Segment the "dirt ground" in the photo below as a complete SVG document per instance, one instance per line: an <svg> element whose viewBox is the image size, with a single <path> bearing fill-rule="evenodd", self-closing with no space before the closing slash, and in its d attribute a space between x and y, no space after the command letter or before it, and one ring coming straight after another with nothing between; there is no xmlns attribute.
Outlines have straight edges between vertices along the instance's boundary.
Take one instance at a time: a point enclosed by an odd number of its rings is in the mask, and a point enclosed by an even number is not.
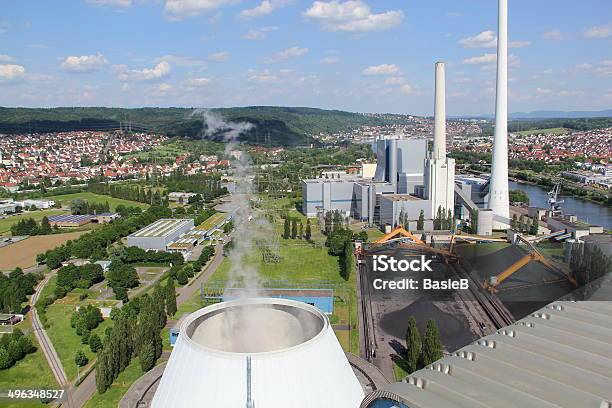
<svg viewBox="0 0 612 408"><path fill-rule="evenodd" d="M34 236L13 244L0 248L0 270L11 270L17 267L26 268L36 265L36 257L38 254L54 248L68 241L76 238L87 232L85 231L79 231L69 233L40 236Z"/></svg>

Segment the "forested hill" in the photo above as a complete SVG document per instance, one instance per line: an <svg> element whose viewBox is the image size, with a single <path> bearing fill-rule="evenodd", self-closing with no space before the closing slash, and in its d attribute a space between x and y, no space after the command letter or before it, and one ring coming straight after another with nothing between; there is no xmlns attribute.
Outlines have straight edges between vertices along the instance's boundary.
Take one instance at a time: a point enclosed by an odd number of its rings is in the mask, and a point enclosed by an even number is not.
<svg viewBox="0 0 612 408"><path fill-rule="evenodd" d="M174 136L199 137L205 125L200 115L193 115L194 109L188 108L137 108L133 109L94 107L54 108L0 108L0 133L35 132L118 128L120 123L132 123L132 129L137 130L141 127ZM252 143L267 143L286 146L306 144L312 141L311 136L324 132L347 131L362 125L381 125L401 120L401 117L390 118L373 117L349 112L297 107L265 107L217 108L211 110L227 121L252 123L253 127L243 135L243 140Z"/></svg>

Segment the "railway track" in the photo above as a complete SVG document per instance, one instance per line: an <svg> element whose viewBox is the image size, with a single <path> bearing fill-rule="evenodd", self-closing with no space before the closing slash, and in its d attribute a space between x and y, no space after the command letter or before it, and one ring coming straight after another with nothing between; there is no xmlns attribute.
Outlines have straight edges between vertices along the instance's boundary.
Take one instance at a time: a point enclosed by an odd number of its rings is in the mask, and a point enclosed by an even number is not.
<svg viewBox="0 0 612 408"><path fill-rule="evenodd" d="M50 273L37 286L35 292L30 299L33 331L43 351L43 353L56 380L60 387L65 389L67 401L62 404L68 407L73 407L73 405L69 390L70 384L62 365L56 352L42 325L35 306L42 290L54 273Z"/></svg>
<svg viewBox="0 0 612 408"><path fill-rule="evenodd" d="M496 296L487 293L483 290L481 290L481 283L475 280L471 273L469 273L461 263L457 263L454 270L457 271L458 275L464 278L467 278L469 283L469 290L471 294L494 325L498 329L514 323L515 319Z"/></svg>

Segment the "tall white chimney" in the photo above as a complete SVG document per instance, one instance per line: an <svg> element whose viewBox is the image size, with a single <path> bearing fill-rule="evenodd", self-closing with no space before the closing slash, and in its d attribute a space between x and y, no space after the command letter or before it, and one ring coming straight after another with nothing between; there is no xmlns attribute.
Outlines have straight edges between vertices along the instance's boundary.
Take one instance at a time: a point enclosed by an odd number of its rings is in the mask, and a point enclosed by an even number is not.
<svg viewBox="0 0 612 408"><path fill-rule="evenodd" d="M508 33L508 0L498 0L498 33L497 56L497 70L495 128L493 146L493 155L488 206L498 218L503 218L503 220L494 220L493 229L507 229L509 217L508 153L507 122L508 118L507 95L507 89Z"/></svg>
<svg viewBox="0 0 612 408"><path fill-rule="evenodd" d="M446 120L445 97L445 62L436 62L435 67L435 92L434 115L435 122L434 125L434 142L432 156L433 159L446 159Z"/></svg>

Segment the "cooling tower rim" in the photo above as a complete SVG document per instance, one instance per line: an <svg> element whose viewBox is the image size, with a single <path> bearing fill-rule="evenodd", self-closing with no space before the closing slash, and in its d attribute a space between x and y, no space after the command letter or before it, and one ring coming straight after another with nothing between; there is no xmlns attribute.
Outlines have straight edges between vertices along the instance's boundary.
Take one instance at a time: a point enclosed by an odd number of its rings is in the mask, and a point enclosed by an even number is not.
<svg viewBox="0 0 612 408"><path fill-rule="evenodd" d="M181 324L179 334L189 346L209 353L227 357L243 358L247 356L271 356L286 353L298 349L307 347L321 339L331 327L328 317L317 308L303 302L287 299L258 297L260 298L248 298L223 302L211 305L198 310L194 312ZM206 346L192 339L187 331L189 326L201 317L209 314L213 314L221 310L233 307L247 305L280 305L287 306L309 312L318 318L322 321L322 327L316 335L301 343L291 347L277 350L262 352L233 352L220 350Z"/></svg>

